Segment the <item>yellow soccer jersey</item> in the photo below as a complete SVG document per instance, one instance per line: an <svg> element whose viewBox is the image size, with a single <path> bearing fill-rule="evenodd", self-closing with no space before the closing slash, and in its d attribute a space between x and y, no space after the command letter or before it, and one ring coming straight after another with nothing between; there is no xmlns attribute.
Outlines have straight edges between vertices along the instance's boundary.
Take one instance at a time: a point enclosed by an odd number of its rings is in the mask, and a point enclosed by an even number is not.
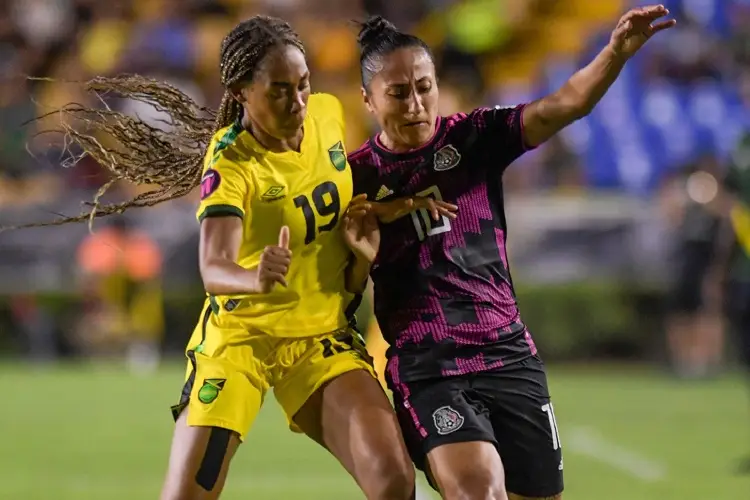
<svg viewBox="0 0 750 500"><path fill-rule="evenodd" d="M335 97L325 94L310 95L304 126L304 138L299 152L269 153L239 123L219 131L212 140L206 156L201 186L201 201L198 211L198 220L213 216L235 215L243 219L244 233L237 263L246 268L256 268L265 246L278 244L279 229L286 224L290 229L290 250L294 254L287 278L288 288L277 284L270 294L208 297L220 324L235 325L239 322L244 327L260 330L270 335L282 337L299 337L317 335L347 326L347 308L354 297L345 291L345 271L350 254L339 228L339 222L352 197L352 179L343 144L344 132L343 108Z"/></svg>

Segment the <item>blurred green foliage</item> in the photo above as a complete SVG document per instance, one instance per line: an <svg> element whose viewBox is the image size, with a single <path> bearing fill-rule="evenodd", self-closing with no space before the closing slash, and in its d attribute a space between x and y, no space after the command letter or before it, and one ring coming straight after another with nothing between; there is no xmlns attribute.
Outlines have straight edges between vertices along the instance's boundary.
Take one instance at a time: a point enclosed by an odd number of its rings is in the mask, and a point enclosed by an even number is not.
<svg viewBox="0 0 750 500"><path fill-rule="evenodd" d="M523 319L529 327L545 360L565 360L597 358L645 358L658 351L653 345L662 343L661 326L662 321L661 292L647 289L625 288L620 284L588 282L538 286L518 286L517 294ZM186 292L178 294L169 294L165 297L167 326L165 339L168 347L178 352L190 336L202 308L203 298L200 292L192 293ZM75 321L79 306L77 297L63 294L39 296L36 304L54 317L57 327L64 331L66 326ZM7 350L18 344L18 329L13 326L8 297L1 297L0 302L0 350ZM361 331L366 332L372 319L370 297L366 296L357 315Z"/></svg>

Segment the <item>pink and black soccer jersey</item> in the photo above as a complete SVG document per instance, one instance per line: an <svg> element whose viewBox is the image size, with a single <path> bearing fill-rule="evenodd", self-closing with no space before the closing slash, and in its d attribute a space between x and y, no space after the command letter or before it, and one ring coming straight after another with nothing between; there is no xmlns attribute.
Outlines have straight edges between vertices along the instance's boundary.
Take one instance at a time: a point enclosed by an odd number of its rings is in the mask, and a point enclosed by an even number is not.
<svg viewBox="0 0 750 500"><path fill-rule="evenodd" d="M407 195L431 196L458 205L457 219L434 221L426 211L415 212L392 223L381 225L381 248L371 274L374 283L376 316L385 338L390 344L387 374L391 383L397 384L424 379L493 370L529 357L537 351L519 314L506 252L507 227L503 201L502 175L506 167L526 151L521 117L523 106L513 108L478 109L470 113L440 118L433 139L420 149L404 153L394 153L384 148L375 136L349 156L356 194L366 193L371 201L383 201Z"/></svg>

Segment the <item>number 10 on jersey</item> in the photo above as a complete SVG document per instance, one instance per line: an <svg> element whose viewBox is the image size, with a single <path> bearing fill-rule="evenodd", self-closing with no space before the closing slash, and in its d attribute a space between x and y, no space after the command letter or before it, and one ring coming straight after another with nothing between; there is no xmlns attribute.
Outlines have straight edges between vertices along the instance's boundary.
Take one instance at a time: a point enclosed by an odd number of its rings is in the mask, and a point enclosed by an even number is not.
<svg viewBox="0 0 750 500"><path fill-rule="evenodd" d="M441 215L439 220L434 220L429 212L425 208L411 213L411 217L420 241L425 240L427 236L432 236L450 231L451 227L450 220L446 217ZM416 196L426 197L430 197L438 201L444 201L439 188L434 185L416 194Z"/></svg>

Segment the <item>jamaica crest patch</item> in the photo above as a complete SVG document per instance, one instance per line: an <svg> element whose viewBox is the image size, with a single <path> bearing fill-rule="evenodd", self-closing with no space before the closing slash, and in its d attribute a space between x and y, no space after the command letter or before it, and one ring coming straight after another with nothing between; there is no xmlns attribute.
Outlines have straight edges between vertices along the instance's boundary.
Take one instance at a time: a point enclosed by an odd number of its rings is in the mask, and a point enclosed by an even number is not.
<svg viewBox="0 0 750 500"><path fill-rule="evenodd" d="M221 378L214 378L210 379L205 379L203 384L198 393L198 399L201 403L208 404L212 403L219 395L225 384L226 379Z"/></svg>
<svg viewBox="0 0 750 500"><path fill-rule="evenodd" d="M346 168L347 160L345 151L342 142L338 140L338 142L328 149L329 158L332 164L337 171L344 171Z"/></svg>
<svg viewBox="0 0 750 500"><path fill-rule="evenodd" d="M449 406L444 406L435 410L432 415L433 422L439 435L446 435L456 431L462 427L464 423L464 417L456 410Z"/></svg>

